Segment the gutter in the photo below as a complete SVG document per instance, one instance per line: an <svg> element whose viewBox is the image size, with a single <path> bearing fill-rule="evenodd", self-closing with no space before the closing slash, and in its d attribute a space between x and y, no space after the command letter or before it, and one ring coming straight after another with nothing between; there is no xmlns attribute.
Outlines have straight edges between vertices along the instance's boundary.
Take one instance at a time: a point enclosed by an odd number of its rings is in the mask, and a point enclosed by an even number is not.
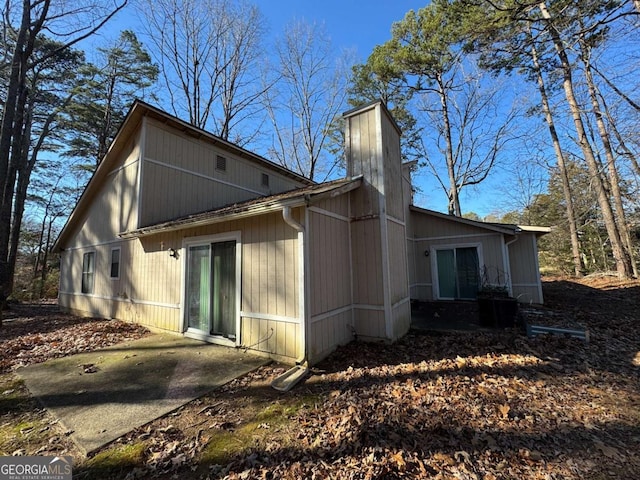
<svg viewBox="0 0 640 480"><path fill-rule="evenodd" d="M510 296L514 295L513 294L513 287L511 277L510 257L509 252L509 246L513 244L519 240L518 232L521 230L517 229L514 233L514 238L508 242L504 242L504 259L505 269L508 273L508 291Z"/></svg>
<svg viewBox="0 0 640 480"><path fill-rule="evenodd" d="M299 303L298 314L301 328L300 329L301 354L296 360L296 365L274 380L271 385L275 390L286 392L292 388L309 373L307 345L306 296L306 260L306 249L305 228L292 217L290 205L282 207L282 216L284 221L298 233L298 249Z"/></svg>

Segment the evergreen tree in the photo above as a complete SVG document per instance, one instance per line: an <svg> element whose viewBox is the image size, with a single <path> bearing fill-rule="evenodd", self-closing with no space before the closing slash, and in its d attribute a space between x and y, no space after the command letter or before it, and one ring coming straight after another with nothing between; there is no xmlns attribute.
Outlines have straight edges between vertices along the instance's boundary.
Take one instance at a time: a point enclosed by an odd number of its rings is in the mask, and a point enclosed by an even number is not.
<svg viewBox="0 0 640 480"><path fill-rule="evenodd" d="M158 75L158 67L152 63L151 58L132 31L124 30L114 44L105 48L98 48L98 59L96 64L86 64L82 70L83 80L76 89L74 100L67 110L69 118L67 129L73 134L67 139L68 149L64 155L82 159L81 167L92 172L102 159L122 122L131 103L136 99L150 95L148 89L156 82Z"/></svg>

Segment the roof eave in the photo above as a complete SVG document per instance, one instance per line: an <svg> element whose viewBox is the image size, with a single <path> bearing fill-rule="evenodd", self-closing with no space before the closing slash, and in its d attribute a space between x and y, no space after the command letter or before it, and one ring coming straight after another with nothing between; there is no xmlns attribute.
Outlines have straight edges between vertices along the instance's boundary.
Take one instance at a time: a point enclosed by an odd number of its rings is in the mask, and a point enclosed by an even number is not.
<svg viewBox="0 0 640 480"><path fill-rule="evenodd" d="M140 228L131 231L118 233L118 237L124 239L139 238L157 234L220 223L276 212L286 207L292 208L306 206L324 199L331 198L344 194L360 186L363 178L359 176L341 186L317 193L309 192L303 192L291 198L267 201L246 207L240 205L235 209L231 208L221 211L219 215L214 214L198 219L188 217L177 220Z"/></svg>

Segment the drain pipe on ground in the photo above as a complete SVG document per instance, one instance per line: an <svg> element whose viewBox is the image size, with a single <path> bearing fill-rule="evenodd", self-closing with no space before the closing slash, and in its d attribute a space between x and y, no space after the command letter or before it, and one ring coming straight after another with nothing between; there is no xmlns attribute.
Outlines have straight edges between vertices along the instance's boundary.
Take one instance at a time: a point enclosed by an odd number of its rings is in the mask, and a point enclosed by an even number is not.
<svg viewBox="0 0 640 480"><path fill-rule="evenodd" d="M306 299L305 290L306 281L305 260L305 230L304 226L296 221L291 214L291 207L285 206L282 211L283 220L290 226L298 232L298 273L299 297L298 314L300 325L301 339L300 343L301 347L301 354L296 360L296 365L274 380L271 385L275 390L286 392L292 388L308 374L309 370L307 356L307 334L306 307L305 303Z"/></svg>

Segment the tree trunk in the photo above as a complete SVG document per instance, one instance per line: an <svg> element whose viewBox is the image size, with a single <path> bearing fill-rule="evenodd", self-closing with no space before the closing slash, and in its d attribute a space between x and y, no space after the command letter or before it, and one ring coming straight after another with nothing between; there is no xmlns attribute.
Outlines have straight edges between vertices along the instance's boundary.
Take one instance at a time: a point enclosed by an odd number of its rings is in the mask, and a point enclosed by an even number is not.
<svg viewBox="0 0 640 480"><path fill-rule="evenodd" d="M560 176L562 180L563 193L566 206L566 213L569 226L572 255L575 276L579 278L583 276L583 268L581 260L579 240L577 232L577 228L575 212L569 180L566 168L564 154L562 150L552 114L542 73L539 62L536 48L532 41L531 55L537 78L538 86L541 97L543 110L548 127L557 161Z"/></svg>
<svg viewBox="0 0 640 480"><path fill-rule="evenodd" d="M610 137L605 124L599 102L597 88L593 79L590 64L590 51L582 40L580 43L582 53L581 57L584 67L585 77L592 106L592 110L596 121L598 132L602 142L607 162L608 175L609 183L614 202L615 209L617 214L617 224L623 244L623 253L625 257L625 262L629 262L634 276L638 276L637 266L633 254L633 248L629 231L626 220L626 216L622 199L619 176L611 144Z"/></svg>
<svg viewBox="0 0 640 480"><path fill-rule="evenodd" d="M442 111L442 116L446 148L445 157L449 181L448 202L448 214L461 217L461 210L459 198L459 193L455 173L455 169L453 153L453 142L449 115L447 94L444 86L442 76L439 74L437 78L438 90Z"/></svg>
<svg viewBox="0 0 640 480"><path fill-rule="evenodd" d="M49 220L48 226L45 246L44 251L44 255L42 263L40 282L39 289L39 297L41 300L44 296L44 288L48 271L48 267L47 263L51 244L51 235L53 224L57 216L52 216Z"/></svg>
<svg viewBox="0 0 640 480"><path fill-rule="evenodd" d="M28 0L23 0L23 9L20 30L19 28L12 58L11 69L7 85L6 96L3 108L2 122L0 128L0 178L2 182L2 187L0 203L0 326L2 322L2 310L5 305L6 299L10 292L10 272L8 259L10 240L10 227L12 219L13 196L15 185L15 173L12 174L11 157L11 149L14 139L17 105L20 91L25 86L27 55L26 48L30 23L30 12Z"/></svg>
<svg viewBox="0 0 640 480"><path fill-rule="evenodd" d="M631 274L631 266L624 254L624 249L610 202L601 177L599 165L587 136L581 114L580 107L574 93L572 74L572 67L559 34L547 9L545 2L540 2L538 5L550 35L561 66L563 78L563 87L577 134L577 139L590 172L609 239L611 244L617 272L620 278L629 278Z"/></svg>

